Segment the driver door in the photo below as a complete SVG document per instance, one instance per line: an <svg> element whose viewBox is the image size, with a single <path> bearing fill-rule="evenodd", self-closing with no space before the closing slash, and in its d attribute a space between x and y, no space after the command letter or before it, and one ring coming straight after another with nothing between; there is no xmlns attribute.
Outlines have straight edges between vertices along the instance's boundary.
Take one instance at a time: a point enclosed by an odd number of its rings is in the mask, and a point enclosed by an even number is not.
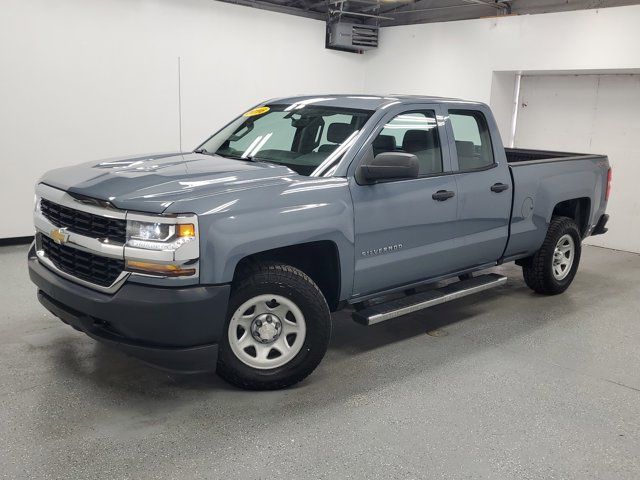
<svg viewBox="0 0 640 480"><path fill-rule="evenodd" d="M391 151L412 153L417 156L420 165L419 178L384 181L373 184L359 184L354 176L350 177L355 219L355 251L354 298L407 285L455 271L461 267L455 257L461 246L457 233L458 190L455 177L452 172L447 136L440 106L431 104L403 105L388 113L376 128L370 144L362 149L360 158L356 159L357 165L368 155Z"/></svg>

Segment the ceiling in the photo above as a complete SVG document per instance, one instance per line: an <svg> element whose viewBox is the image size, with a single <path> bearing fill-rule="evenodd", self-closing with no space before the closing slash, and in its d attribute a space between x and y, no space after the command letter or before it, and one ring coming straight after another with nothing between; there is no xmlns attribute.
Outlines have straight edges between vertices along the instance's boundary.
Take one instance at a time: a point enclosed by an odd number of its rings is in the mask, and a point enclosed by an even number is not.
<svg viewBox="0 0 640 480"><path fill-rule="evenodd" d="M322 1L312 0L219 0L230 3L322 20L326 20L331 15L359 23L387 26L449 21L506 15L532 14L584 9L590 9L639 4L640 0L326 0Z"/></svg>

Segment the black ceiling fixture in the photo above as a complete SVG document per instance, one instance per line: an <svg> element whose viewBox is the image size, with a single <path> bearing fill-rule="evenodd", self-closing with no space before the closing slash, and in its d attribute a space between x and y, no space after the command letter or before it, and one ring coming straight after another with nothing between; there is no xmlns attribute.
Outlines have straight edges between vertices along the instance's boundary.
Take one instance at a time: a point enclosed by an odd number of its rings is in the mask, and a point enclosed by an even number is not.
<svg viewBox="0 0 640 480"><path fill-rule="evenodd" d="M394 18L380 15L381 2L374 0L329 0L326 21L326 27L325 48L346 51L361 54L378 46L378 32L381 20L392 20ZM359 9L353 9L353 5L365 6Z"/></svg>

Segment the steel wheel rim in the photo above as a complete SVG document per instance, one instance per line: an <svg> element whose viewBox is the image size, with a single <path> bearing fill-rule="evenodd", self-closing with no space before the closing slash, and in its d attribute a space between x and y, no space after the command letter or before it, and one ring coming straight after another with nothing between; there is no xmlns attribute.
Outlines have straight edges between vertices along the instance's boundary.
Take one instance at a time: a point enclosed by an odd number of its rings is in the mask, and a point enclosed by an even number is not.
<svg viewBox="0 0 640 480"><path fill-rule="evenodd" d="M254 297L243 303L232 315L228 329L228 340L232 351L239 360L250 367L258 369L270 369L279 367L291 361L300 352L306 337L306 324L304 316L299 307L291 300L283 296L266 294Z"/></svg>
<svg viewBox="0 0 640 480"><path fill-rule="evenodd" d="M559 281L567 277L567 276L571 270L575 256L575 243L572 236L568 234L564 234L558 241L554 250L552 265L552 270L554 278Z"/></svg>

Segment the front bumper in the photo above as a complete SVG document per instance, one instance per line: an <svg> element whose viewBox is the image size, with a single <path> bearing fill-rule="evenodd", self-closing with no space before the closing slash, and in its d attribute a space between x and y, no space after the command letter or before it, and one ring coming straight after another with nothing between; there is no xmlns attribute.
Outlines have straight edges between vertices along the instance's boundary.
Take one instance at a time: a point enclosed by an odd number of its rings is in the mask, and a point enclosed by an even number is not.
<svg viewBox="0 0 640 480"><path fill-rule="evenodd" d="M38 287L38 298L45 308L66 323L82 331L94 339L161 368L184 372L215 371L219 341L224 330L230 285L221 285L181 287L163 287L126 283L113 295L105 294L82 286L59 276L40 263L32 246L28 256L28 262L30 278Z"/></svg>

